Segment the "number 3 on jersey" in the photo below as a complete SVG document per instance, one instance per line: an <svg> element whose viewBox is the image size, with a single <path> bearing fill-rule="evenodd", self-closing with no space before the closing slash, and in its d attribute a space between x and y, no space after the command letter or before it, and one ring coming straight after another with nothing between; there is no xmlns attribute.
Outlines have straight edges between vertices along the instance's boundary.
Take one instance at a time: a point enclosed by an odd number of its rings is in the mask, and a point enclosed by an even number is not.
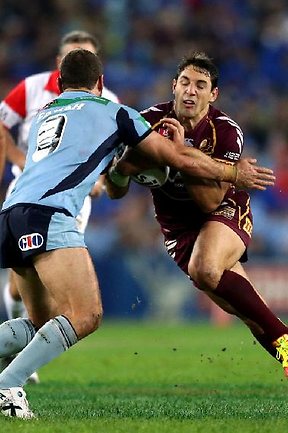
<svg viewBox="0 0 288 433"><path fill-rule="evenodd" d="M65 115L62 114L49 117L48 119L43 122L39 129L37 137L37 147L35 152L33 153L32 158L34 162L37 162L44 158L48 155L56 150L59 146L61 142L67 119Z"/></svg>

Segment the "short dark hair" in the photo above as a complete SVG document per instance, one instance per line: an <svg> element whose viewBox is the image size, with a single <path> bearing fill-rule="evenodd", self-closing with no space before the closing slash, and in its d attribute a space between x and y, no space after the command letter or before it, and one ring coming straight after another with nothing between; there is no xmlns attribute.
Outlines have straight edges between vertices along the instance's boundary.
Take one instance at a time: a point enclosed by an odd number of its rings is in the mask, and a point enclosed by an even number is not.
<svg viewBox="0 0 288 433"><path fill-rule="evenodd" d="M95 87L97 81L102 73L102 63L97 55L87 50L79 48L71 51L63 58L60 67L60 75L63 91L67 88L87 88L91 90Z"/></svg>
<svg viewBox="0 0 288 433"><path fill-rule="evenodd" d="M199 71L203 71L209 74L211 81L213 90L218 84L219 74L218 69L210 57L203 52L193 52L184 57L179 64L177 68L177 72L174 78L177 80L180 75L186 67L192 66L199 70Z"/></svg>
<svg viewBox="0 0 288 433"><path fill-rule="evenodd" d="M59 53L61 53L63 46L67 44L87 43L91 43L94 47L97 54L100 50L100 43L98 39L96 37L89 33L85 31L79 30L74 30L64 35L60 41L59 48Z"/></svg>

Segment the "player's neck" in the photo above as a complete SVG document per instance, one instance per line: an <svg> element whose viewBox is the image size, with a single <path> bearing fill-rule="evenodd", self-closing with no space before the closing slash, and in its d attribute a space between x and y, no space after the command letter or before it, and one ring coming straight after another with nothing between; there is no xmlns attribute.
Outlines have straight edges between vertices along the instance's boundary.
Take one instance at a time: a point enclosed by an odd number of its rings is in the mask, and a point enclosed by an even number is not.
<svg viewBox="0 0 288 433"><path fill-rule="evenodd" d="M91 90L84 87L80 87L82 88L67 88L63 91L66 92L73 92L77 91L75 92L79 91L88 93L93 94L93 92Z"/></svg>
<svg viewBox="0 0 288 433"><path fill-rule="evenodd" d="M194 122L194 120L190 118L184 117L180 118L182 119L178 119L184 128L184 129L186 132L190 132L194 130L195 127L198 122Z"/></svg>
<svg viewBox="0 0 288 433"><path fill-rule="evenodd" d="M208 109L203 110L202 112L197 115L193 117L177 116L178 119L184 128L186 132L190 132L194 130L199 123L206 117L209 110L209 106Z"/></svg>

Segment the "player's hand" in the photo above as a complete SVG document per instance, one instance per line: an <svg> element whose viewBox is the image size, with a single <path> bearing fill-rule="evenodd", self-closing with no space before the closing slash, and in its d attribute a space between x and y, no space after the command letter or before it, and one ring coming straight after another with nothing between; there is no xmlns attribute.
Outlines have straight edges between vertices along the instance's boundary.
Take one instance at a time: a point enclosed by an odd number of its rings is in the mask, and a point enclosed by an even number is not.
<svg viewBox="0 0 288 433"><path fill-rule="evenodd" d="M98 179L94 184L91 190L89 195L93 198L99 198L103 193L105 189L105 177L104 175L100 175Z"/></svg>
<svg viewBox="0 0 288 433"><path fill-rule="evenodd" d="M183 146L184 142L184 137L185 131L184 133L184 128L178 120L173 118L162 118L161 122L165 128L167 128L169 135L175 144Z"/></svg>
<svg viewBox="0 0 288 433"><path fill-rule="evenodd" d="M267 186L273 186L275 182L275 177L273 174L273 170L265 167L256 166L257 160L252 158L242 158L237 163L237 178L235 184L236 187L240 189L252 189L265 190Z"/></svg>

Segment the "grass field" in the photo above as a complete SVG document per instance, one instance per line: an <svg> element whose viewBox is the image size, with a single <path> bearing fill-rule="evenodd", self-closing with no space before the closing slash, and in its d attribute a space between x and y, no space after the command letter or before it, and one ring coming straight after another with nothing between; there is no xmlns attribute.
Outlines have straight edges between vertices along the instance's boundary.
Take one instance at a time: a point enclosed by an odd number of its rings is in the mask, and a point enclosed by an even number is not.
<svg viewBox="0 0 288 433"><path fill-rule="evenodd" d="M41 385L26 387L31 407L39 416L38 420L24 421L0 417L1 432L70 433L94 432L99 433L176 433L181 432L204 433L251 433L288 432L288 384L284 379L281 367L254 341L245 327L240 324L224 329L214 328L204 324L172 325L137 323L110 323L104 321L101 329L40 371Z"/></svg>

